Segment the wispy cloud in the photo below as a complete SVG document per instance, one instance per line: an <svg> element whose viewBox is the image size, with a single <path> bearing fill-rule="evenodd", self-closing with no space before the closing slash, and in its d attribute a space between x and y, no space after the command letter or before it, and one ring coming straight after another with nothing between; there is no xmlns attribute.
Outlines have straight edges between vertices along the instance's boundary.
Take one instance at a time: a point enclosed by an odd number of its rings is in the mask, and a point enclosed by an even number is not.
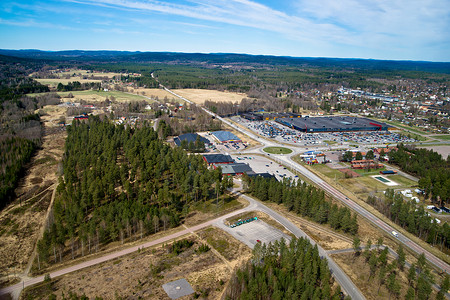
<svg viewBox="0 0 450 300"><path fill-rule="evenodd" d="M72 2L126 10L135 10L141 13L147 12L181 16L195 19L248 27L279 33L296 40L314 40L321 37L330 39L334 39L337 34L344 34L343 30L334 24L318 23L314 23L306 18L288 15L287 14L256 2L247 0L217 0L213 4L205 0L199 0L186 4L182 4L154 1L104 0L93 1L91 0L65 0Z"/></svg>
<svg viewBox="0 0 450 300"><path fill-rule="evenodd" d="M36 21L32 19L20 20L17 21L7 20L0 18L0 24L14 26L23 27L27 27L44 28L49 29L70 30L76 30L76 28L51 23L45 22Z"/></svg>

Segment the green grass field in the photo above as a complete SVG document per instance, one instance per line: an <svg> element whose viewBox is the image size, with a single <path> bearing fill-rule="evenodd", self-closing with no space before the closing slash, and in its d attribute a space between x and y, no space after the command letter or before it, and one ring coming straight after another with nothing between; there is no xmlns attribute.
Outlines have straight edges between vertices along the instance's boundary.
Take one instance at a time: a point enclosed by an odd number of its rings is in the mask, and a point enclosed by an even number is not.
<svg viewBox="0 0 450 300"><path fill-rule="evenodd" d="M108 91L88 90L83 91L59 92L56 93L60 96L64 98L68 96L70 93L75 97L71 99L74 100L99 101L104 101L108 97L111 101L111 97L114 97L116 101L120 102L141 101L154 102L154 101L144 97L140 95L131 94L118 91ZM47 93L35 93L31 94L27 94L28 96L33 97L42 95Z"/></svg>
<svg viewBox="0 0 450 300"><path fill-rule="evenodd" d="M396 121L391 121L380 119L378 120L394 126L410 131L421 134L424 134L425 132L417 128L406 125Z"/></svg>
<svg viewBox="0 0 450 300"><path fill-rule="evenodd" d="M436 135L432 137L443 141L450 141L450 134L446 134L448 135Z"/></svg>
<svg viewBox="0 0 450 300"><path fill-rule="evenodd" d="M288 149L289 148L279 147L267 147L263 149L266 152L272 154L288 154L292 153L292 150Z"/></svg>

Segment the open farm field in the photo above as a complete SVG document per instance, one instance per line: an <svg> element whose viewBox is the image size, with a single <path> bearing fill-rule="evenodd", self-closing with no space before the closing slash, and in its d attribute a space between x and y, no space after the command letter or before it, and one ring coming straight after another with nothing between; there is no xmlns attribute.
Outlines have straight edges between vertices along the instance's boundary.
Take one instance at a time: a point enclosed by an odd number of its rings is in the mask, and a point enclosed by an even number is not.
<svg viewBox="0 0 450 300"><path fill-rule="evenodd" d="M62 78L52 79L35 79L35 80L44 85L49 85L50 87L54 87L56 88L59 83L66 85L70 82L72 82L77 81L81 83L96 82L102 82L101 80L95 79L83 79L79 77L73 77L69 79Z"/></svg>
<svg viewBox="0 0 450 300"><path fill-rule="evenodd" d="M144 249L129 255L114 260L54 279L47 283L43 283L27 289L23 294L23 299L48 299L49 295L54 294L59 298L64 294L68 295L69 291L92 299L98 296L104 299L115 299L119 297L128 298L161 299L170 299L163 289L162 285L178 279L185 278L197 294L210 299L219 299L227 282L230 278L233 267L238 265L249 257L252 251L229 235L215 228L208 228L184 238L193 244L187 247L182 247L178 253L172 251L172 244L164 244L152 248ZM200 246L207 244L211 249L204 252L198 250ZM179 299L191 299L193 295L189 295ZM221 253L229 254L236 253L225 257Z"/></svg>
<svg viewBox="0 0 450 300"><path fill-rule="evenodd" d="M174 89L173 91L177 94L186 98L197 104L203 104L207 100L218 102L228 102L228 101L240 103L242 99L248 97L246 94L242 93L223 92L215 90L195 89Z"/></svg>
<svg viewBox="0 0 450 300"><path fill-rule="evenodd" d="M104 77L112 78L115 76L122 75L122 73L112 72L92 72L87 70L71 69L70 70L61 72L55 74L59 76L59 77L72 76L75 74L75 76L85 76Z"/></svg>
<svg viewBox="0 0 450 300"><path fill-rule="evenodd" d="M122 102L139 101L152 101L142 96L129 93L126 93L118 91L106 91L88 90L86 91L59 92L57 93L64 98L63 101L66 102L78 102L79 100L92 101L97 101L101 102L106 100L106 98L112 101L111 97L114 97L114 101ZM73 98L67 98L70 93L73 95Z"/></svg>
<svg viewBox="0 0 450 300"><path fill-rule="evenodd" d="M138 88L134 89L134 88L129 89L129 91L134 94L141 95L152 98L156 98L156 96L159 100L163 100L166 99L169 101L173 100L177 102L181 99L174 96L168 92L162 89L152 88Z"/></svg>

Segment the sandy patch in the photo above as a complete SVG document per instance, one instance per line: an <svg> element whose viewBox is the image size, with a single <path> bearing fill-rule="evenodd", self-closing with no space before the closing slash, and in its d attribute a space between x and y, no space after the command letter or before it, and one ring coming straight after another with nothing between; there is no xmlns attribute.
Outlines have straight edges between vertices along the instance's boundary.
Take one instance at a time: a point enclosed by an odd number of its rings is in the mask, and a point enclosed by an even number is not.
<svg viewBox="0 0 450 300"><path fill-rule="evenodd" d="M187 238L195 242L194 246L177 255L168 252L168 244L145 249L114 260L57 278L52 280L51 289L44 283L28 289L22 296L22 300L28 295L36 296L36 299L47 299L49 294L53 293L60 298L63 292L67 297L68 292L72 291L80 295L84 294L91 299L97 296L107 299L115 299L119 297L130 299L170 299L164 291L161 285L184 277L190 284L196 293L205 295L209 299L219 299L222 292L231 276L230 266L212 251L201 253L194 251L205 241L193 236ZM228 240L228 246L226 250L234 250L234 246L241 244L223 232L214 230L219 235L215 237ZM240 261L249 257L250 250L246 248L242 253L247 255L238 256L229 261L234 267ZM180 299L192 299L192 295L179 298Z"/></svg>
<svg viewBox="0 0 450 300"><path fill-rule="evenodd" d="M442 155L443 159L447 159L447 158L450 154L450 146L442 145L438 146L436 146L420 147L421 148L430 149Z"/></svg>

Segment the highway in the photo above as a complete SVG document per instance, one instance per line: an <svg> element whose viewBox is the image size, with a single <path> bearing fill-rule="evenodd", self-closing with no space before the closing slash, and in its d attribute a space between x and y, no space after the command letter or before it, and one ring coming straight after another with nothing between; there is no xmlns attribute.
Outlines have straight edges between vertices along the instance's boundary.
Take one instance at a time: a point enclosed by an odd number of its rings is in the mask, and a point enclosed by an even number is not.
<svg viewBox="0 0 450 300"><path fill-rule="evenodd" d="M287 166L295 170L313 182L331 196L339 200L359 214L368 220L373 224L390 235L395 229L347 197L329 184L322 180L318 176L292 160L292 156L296 155L300 150L304 150L296 147L290 147L272 140L268 140L259 136L248 130L242 128L210 111L203 107L201 107L205 112L228 125L234 129L263 144L262 148L270 146L275 146L288 148L294 151L289 155L270 155L273 159L274 157ZM399 233L398 240L407 247L418 254L424 253L428 261L439 269L449 274L450 274L450 266L446 263L405 236ZM177 97L189 103L193 103L191 101L173 92L162 85L161 86L163 89ZM270 156L263 151L260 152L266 155Z"/></svg>

